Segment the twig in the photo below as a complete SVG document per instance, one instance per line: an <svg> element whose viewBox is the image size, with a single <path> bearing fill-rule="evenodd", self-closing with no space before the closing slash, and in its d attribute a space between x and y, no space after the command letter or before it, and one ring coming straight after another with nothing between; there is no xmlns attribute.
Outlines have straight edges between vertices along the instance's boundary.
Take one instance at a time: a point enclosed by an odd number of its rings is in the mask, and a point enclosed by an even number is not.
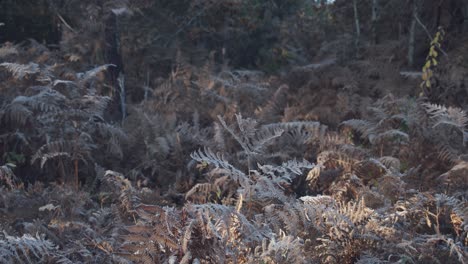
<svg viewBox="0 0 468 264"><path fill-rule="evenodd" d="M66 27L74 33L76 34L76 30L73 29L65 20L61 15L57 13L58 18L59 18Z"/></svg>
<svg viewBox="0 0 468 264"><path fill-rule="evenodd" d="M427 35L430 40L432 41L432 37L426 26L423 24L416 14L414 16L419 25L423 28ZM443 49L439 47L439 49L445 56L449 56L448 55Z"/></svg>
<svg viewBox="0 0 468 264"><path fill-rule="evenodd" d="M432 40L432 37L426 26L422 23L416 14L415 13L414 17L420 26L423 28L427 35L430 40Z"/></svg>

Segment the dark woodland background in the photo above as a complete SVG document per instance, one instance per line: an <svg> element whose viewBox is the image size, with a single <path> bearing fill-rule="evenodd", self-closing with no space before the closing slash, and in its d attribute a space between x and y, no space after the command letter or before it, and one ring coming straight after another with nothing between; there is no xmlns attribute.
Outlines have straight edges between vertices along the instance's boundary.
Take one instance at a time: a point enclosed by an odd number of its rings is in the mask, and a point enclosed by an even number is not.
<svg viewBox="0 0 468 264"><path fill-rule="evenodd" d="M17 0L0 0L0 234L0 263L468 263L468 115L468 1L464 0L178 0Z"/></svg>

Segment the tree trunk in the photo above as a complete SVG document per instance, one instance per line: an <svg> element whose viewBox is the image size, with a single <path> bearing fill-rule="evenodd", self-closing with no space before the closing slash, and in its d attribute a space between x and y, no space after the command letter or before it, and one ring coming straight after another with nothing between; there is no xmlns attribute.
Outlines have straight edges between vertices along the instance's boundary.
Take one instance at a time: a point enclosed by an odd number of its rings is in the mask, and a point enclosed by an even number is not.
<svg viewBox="0 0 468 264"><path fill-rule="evenodd" d="M120 50L120 33L118 25L118 16L111 11L106 20L105 25L105 37L106 59L106 63L115 65L115 67L109 67L107 72L109 76L110 82L113 89L112 101L111 105L112 109L111 117L116 119L118 118L123 119L126 114L121 112L126 110L122 107L125 103L123 100L126 96L121 94L123 89L124 93L125 92L122 86L122 79L124 71L122 58Z"/></svg>
<svg viewBox="0 0 468 264"><path fill-rule="evenodd" d="M357 4L357 0L353 0L354 17L356 30L355 43L356 53L356 57L359 57L359 51L360 33L361 35L360 28L360 23L358 13Z"/></svg>
<svg viewBox="0 0 468 264"><path fill-rule="evenodd" d="M413 0L412 9L412 14L410 27L409 32L409 36L408 53L407 58L409 67L413 67L414 65L414 57L415 43L416 27L417 7L417 0Z"/></svg>

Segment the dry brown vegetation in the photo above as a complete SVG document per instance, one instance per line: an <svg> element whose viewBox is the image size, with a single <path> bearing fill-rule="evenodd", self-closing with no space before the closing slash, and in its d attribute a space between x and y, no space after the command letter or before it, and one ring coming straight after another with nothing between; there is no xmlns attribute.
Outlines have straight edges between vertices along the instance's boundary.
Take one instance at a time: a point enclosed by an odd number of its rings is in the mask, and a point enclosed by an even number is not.
<svg viewBox="0 0 468 264"><path fill-rule="evenodd" d="M380 3L377 30L370 26L372 1L357 1L362 32L357 37L354 31L353 1L337 1L329 5L299 0L275 1L194 0L188 1L49 1L43 4L62 25L61 43L51 47L31 39L18 43L4 42L0 50L0 263L468 263L468 132L467 127L468 47L462 22L455 19L466 6L463 1L442 1L439 6L418 2L418 22L426 25L415 37L414 63L422 65L407 70L408 33L406 13L411 12L412 1L391 1ZM430 60L431 75L422 83L420 68ZM430 41L425 31L444 33L444 39ZM432 45L438 54L426 56ZM430 14L439 10L438 22Z"/></svg>

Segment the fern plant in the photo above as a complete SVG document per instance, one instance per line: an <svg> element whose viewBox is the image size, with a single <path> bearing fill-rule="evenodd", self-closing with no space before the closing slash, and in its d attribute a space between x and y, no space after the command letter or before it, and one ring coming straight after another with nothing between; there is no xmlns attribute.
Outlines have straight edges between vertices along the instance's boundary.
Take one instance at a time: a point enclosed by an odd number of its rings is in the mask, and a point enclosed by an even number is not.
<svg viewBox="0 0 468 264"><path fill-rule="evenodd" d="M76 74L75 80L60 80L55 77L54 68L50 67L41 67L37 69L37 73L34 77L36 81L48 83L44 86L36 86L29 88L32 95L24 95L18 96L0 109L0 122L5 125L2 132L8 134L21 133L25 138L24 142L29 142L33 144L21 145L22 151L28 154L27 159L34 163L40 159L40 168L47 168L57 172L63 181L69 182L78 187L79 175L90 175L94 170L94 154L98 148L105 148L113 157L122 158L121 143L126 140L126 136L118 127L105 122L105 111L110 101L109 97L96 95L96 87L92 84L98 74L110 66L104 65L86 72ZM21 78L32 73L27 68L8 64L9 69L13 72L15 78ZM12 142L5 142L8 146ZM10 151L17 151L15 148ZM102 159L98 162L103 163Z"/></svg>
<svg viewBox="0 0 468 264"><path fill-rule="evenodd" d="M56 252L57 248L49 241L38 235L33 236L26 234L21 237L16 237L5 234L0 239L0 261L3 263L32 263L43 262L43 263L54 260L61 263L71 263L73 262Z"/></svg>

